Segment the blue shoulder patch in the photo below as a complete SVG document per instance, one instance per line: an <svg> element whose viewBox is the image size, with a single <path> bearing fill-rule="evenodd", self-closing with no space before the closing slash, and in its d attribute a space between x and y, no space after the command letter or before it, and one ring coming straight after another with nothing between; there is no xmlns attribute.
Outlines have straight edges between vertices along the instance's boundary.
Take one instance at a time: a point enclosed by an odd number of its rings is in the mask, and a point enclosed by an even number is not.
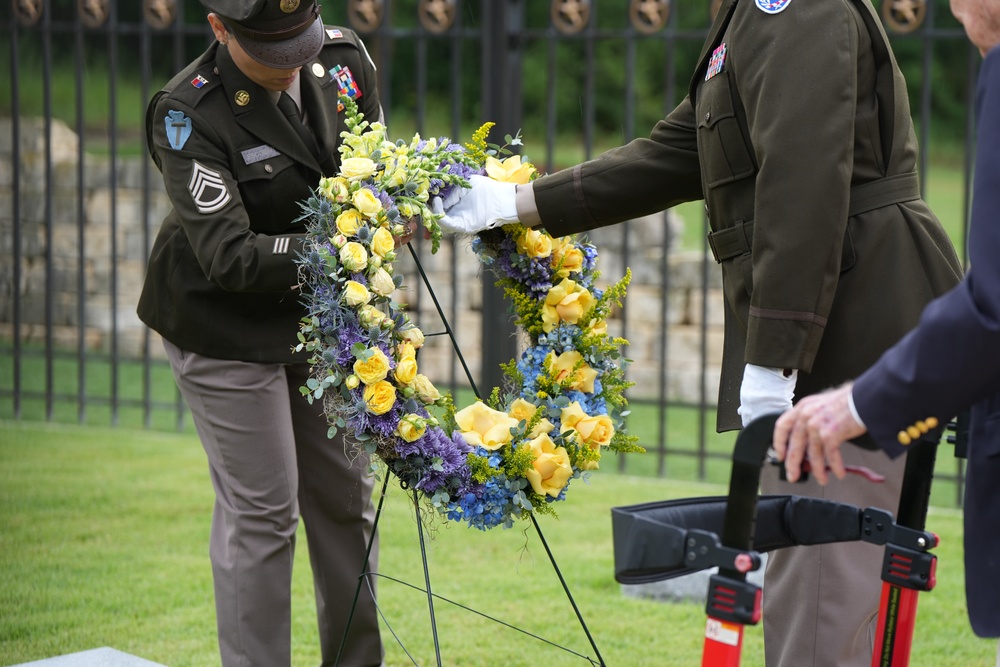
<svg viewBox="0 0 1000 667"><path fill-rule="evenodd" d="M784 10L790 4L791 0L754 0L757 7L766 13L771 14L777 14Z"/></svg>
<svg viewBox="0 0 1000 667"><path fill-rule="evenodd" d="M182 149L192 132L192 122L191 118L184 115L183 111L179 111L169 110L165 119L166 135L171 148L178 150Z"/></svg>

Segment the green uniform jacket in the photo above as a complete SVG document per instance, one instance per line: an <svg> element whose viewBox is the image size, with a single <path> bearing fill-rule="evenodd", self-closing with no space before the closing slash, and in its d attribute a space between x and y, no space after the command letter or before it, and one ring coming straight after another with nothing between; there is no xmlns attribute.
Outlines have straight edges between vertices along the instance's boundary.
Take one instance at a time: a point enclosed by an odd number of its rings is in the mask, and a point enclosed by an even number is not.
<svg viewBox="0 0 1000 667"><path fill-rule="evenodd" d="M138 307L140 319L178 347L209 357L267 363L306 362L305 354L293 354L299 320L305 313L298 289L296 258L305 239L299 202L309 197L323 175L333 175L337 171L339 136L343 128L343 113L338 113L338 92L353 81L361 95L355 99L368 120L379 120L381 113L374 66L358 36L345 28L327 27L327 40L318 57L300 70L302 104L320 147L318 161L263 88L249 80L234 64L227 49L215 44L151 98L146 117L149 151L160 169L173 210L166 217L154 242Z"/></svg>
<svg viewBox="0 0 1000 667"><path fill-rule="evenodd" d="M704 198L711 225L710 244L722 268L726 307L726 330L718 416L719 431L741 428L737 408L744 364L800 369L796 392L799 398L856 376L915 324L925 303L954 285L961 275L960 263L943 228L919 196L917 151L904 80L889 49L882 27L867 0L793 0L779 13L766 13L752 0L727 0L719 10L686 98L650 134L576 167L536 180L533 188L542 223L552 235L564 235L643 216L686 201Z"/></svg>

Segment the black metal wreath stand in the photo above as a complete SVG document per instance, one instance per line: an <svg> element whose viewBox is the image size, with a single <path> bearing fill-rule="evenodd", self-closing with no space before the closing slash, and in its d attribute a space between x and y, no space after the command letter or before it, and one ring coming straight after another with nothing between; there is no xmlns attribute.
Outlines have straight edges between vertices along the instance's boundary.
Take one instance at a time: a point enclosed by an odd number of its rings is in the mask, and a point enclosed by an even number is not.
<svg viewBox="0 0 1000 667"><path fill-rule="evenodd" d="M538 640L574 654L593 665L605 667L605 663L590 631L573 597L551 550L533 513L530 517L533 526L555 571L564 592L596 656L596 660L475 610L432 593L423 523L418 492L413 490L412 495L424 576L424 589L416 589L426 593L437 667L442 667L442 661L434 607L435 598L444 601L528 635ZM363 569L359 577L350 612L335 663L339 665L348 637L353 617L363 585L367 584L370 591L374 591L369 578L373 576L383 576L370 570L369 561L388 488L389 472L384 478L370 538L368 542ZM477 397L481 395L458 345L451 326L429 281L418 256L410 244L409 249L423 283L427 288L445 330L442 334L448 336L457 355L472 389ZM413 586L402 581L394 580L405 585ZM413 663L418 663L407 653Z"/></svg>

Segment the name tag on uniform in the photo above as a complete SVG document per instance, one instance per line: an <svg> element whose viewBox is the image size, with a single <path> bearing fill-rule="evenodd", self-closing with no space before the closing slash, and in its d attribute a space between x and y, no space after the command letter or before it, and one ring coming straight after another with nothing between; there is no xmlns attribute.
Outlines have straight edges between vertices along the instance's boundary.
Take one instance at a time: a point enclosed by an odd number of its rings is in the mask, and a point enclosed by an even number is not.
<svg viewBox="0 0 1000 667"><path fill-rule="evenodd" d="M246 165L250 165L261 161L279 156L281 153L267 144L248 149L241 152L243 158Z"/></svg>

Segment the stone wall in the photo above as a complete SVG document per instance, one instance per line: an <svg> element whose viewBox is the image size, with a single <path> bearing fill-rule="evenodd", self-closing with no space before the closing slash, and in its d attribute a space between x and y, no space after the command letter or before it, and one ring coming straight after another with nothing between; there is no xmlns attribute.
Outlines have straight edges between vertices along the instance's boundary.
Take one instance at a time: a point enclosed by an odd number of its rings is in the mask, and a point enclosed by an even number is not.
<svg viewBox="0 0 1000 667"><path fill-rule="evenodd" d="M158 171L140 157L120 158L114 163L115 184L112 191L111 158L85 152L82 185L78 176L78 138L60 122L52 123L51 267L47 268L46 184L44 127L40 119L23 119L20 126L19 219L21 323L20 336L25 343L45 340L45 289L51 273L53 335L57 345L74 348L81 326L88 349L107 352L113 325L117 327L119 353L128 358L142 355L146 330L135 314L148 246L169 207ZM683 223L673 218L658 216L629 223L596 231L589 236L601 252L599 265L606 285L623 276L626 235L632 279L625 306L609 319L609 333L630 339L625 354L634 361L629 376L636 385L631 396L657 396L665 347L669 398L696 401L700 396L703 310L707 323L707 397L714 402L722 343L722 299L718 270L711 262L707 292L702 289L703 258L700 253L672 253L664 260L665 243ZM419 248L420 261L443 308L474 377L479 377L482 299L481 280L486 279L466 239L457 239L432 256L426 243ZM13 170L10 119L0 119L0 338L10 340L13 329L14 259ZM419 284L413 261L405 251L397 266L405 272L407 289L399 298L411 308L420 326L428 333L445 331L427 289ZM446 382L453 371L456 357L446 336L431 337L421 355L421 369L436 381ZM150 350L155 357L162 357L162 348L154 334ZM148 202L143 202L144 167L148 178ZM112 268L117 287L116 302L111 298ZM663 299L664 270L670 291ZM665 303L667 308L665 332L661 318ZM463 371L457 367L457 378L463 382ZM456 280L449 275L454 265Z"/></svg>

